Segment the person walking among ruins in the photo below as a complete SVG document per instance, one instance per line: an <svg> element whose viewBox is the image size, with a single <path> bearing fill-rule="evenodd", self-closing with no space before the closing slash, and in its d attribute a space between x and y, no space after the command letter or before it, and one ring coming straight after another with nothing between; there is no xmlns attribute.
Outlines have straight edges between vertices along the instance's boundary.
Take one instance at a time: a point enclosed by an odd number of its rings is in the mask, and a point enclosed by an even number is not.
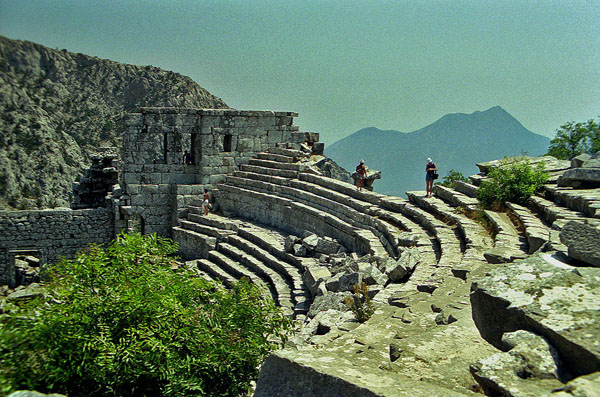
<svg viewBox="0 0 600 397"><path fill-rule="evenodd" d="M363 185L366 178L367 171L364 162L365 161L361 159L359 164L356 168L356 171L358 175L358 184L357 188L359 191L362 190Z"/></svg>
<svg viewBox="0 0 600 397"><path fill-rule="evenodd" d="M436 165L432 160L431 158L427 158L426 173L426 178L425 176L426 184L426 197L430 197L432 196L433 184L434 180L437 179L437 173L438 169Z"/></svg>
<svg viewBox="0 0 600 397"><path fill-rule="evenodd" d="M204 215L207 216L209 212L210 206L210 197L208 192L209 191L205 189L203 197L202 206L204 210Z"/></svg>

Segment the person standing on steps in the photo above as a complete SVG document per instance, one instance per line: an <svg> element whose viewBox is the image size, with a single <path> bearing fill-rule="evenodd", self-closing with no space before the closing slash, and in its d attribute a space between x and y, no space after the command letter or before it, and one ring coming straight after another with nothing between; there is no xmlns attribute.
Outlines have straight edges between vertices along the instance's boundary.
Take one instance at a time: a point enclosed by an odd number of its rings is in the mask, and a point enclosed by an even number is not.
<svg viewBox="0 0 600 397"><path fill-rule="evenodd" d="M207 216L209 211L210 205L210 201L209 203L210 197L208 192L209 191L205 189L202 204L202 206L204 210L204 215Z"/></svg>
<svg viewBox="0 0 600 397"><path fill-rule="evenodd" d="M362 190L363 185L366 178L366 167L364 163L364 160L361 159L359 164L356 168L356 172L358 173L358 184L357 188L359 191Z"/></svg>
<svg viewBox="0 0 600 397"><path fill-rule="evenodd" d="M438 170L436 165L432 160L431 158L427 158L426 173L426 178L425 176L426 184L426 197L430 197L432 196L432 192L434 179L437 179L437 172Z"/></svg>

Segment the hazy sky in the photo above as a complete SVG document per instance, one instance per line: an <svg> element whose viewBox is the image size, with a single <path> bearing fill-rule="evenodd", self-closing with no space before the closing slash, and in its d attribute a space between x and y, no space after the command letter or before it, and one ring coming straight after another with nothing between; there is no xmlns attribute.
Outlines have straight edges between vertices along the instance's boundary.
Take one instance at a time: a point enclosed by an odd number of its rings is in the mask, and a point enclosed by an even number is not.
<svg viewBox="0 0 600 397"><path fill-rule="evenodd" d="M331 143L362 128L371 126L408 132L425 126L447 113L469 113L500 105L534 132L550 136L565 121L583 121L600 116L600 1L527 1L473 1L281 0L212 1L208 0L105 1L65 0L0 0L0 34L13 39L34 41L47 46L138 65L153 65L186 75L234 108L252 110L282 110L300 112L296 123L302 130L320 132L322 142Z"/></svg>

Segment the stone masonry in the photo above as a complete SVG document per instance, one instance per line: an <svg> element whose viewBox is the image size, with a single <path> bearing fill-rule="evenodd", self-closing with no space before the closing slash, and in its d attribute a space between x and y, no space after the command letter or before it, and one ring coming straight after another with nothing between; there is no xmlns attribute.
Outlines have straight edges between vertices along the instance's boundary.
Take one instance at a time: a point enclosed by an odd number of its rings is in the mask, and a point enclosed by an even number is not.
<svg viewBox="0 0 600 397"><path fill-rule="evenodd" d="M171 236L171 227L176 224L178 211L202 194L205 189L210 189L223 180L228 173L238 170L240 165L248 162L257 153L271 147L295 147L306 140L305 134L300 132L298 127L293 125L293 119L298 113L290 112L252 111L201 109L151 108L142 108L140 113L130 114L127 124L129 128L124 135L122 152L123 166L122 180L124 191L130 200L120 213L127 219L137 219L143 233L157 233L164 236ZM192 165L183 165L183 157L186 150L192 155Z"/></svg>
<svg viewBox="0 0 600 397"><path fill-rule="evenodd" d="M111 240L114 236L114 220L112 208L105 208L72 210L65 208L60 209L23 211L0 211L0 284L13 285L15 273L14 265L15 255L25 250L29 252L37 252L41 263L54 263L63 256L71 258L80 250L92 243L103 244Z"/></svg>

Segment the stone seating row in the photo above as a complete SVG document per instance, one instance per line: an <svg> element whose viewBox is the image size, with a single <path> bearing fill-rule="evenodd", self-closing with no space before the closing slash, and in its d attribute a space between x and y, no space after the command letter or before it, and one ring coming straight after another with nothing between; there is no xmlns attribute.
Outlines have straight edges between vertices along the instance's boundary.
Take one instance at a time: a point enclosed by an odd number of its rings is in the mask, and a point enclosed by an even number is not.
<svg viewBox="0 0 600 397"><path fill-rule="evenodd" d="M280 260L238 234L242 229L242 223L213 215L203 216L193 213L201 209L191 206L188 220L180 220L180 227L174 228L174 236L177 241L182 241L182 235L193 238L198 246L207 246L201 255L206 257L197 265L205 272L229 285L236 279L247 276L253 283L270 290L276 302L290 313L303 314L308 310L309 302L309 295L302 282L301 272L296 263L290 264Z"/></svg>
<svg viewBox="0 0 600 397"><path fill-rule="evenodd" d="M457 208L465 208L461 205L472 205L472 203L461 201L454 207L448 204L447 201L456 202L448 197L456 197L451 195L448 188L442 189L433 189L436 196L428 198L424 197L426 193L421 191L415 192L406 192L407 196L411 202L416 204L420 207L429 212L446 221L451 225L455 225L460 230L460 234L465 246L465 251L469 248L476 249L482 252L487 249L492 247L494 243L488 232L482 225L462 214ZM437 193L443 193L439 196Z"/></svg>
<svg viewBox="0 0 600 397"><path fill-rule="evenodd" d="M292 234L300 235L307 230L320 235L329 236L339 241L349 249L360 254L370 254L378 256L386 255L387 251L379 239L372 231L355 227L349 223L329 213L308 205L283 197L224 183L219 186L216 199L224 213L233 214L244 218L251 219L263 224L279 227Z"/></svg>
<svg viewBox="0 0 600 397"><path fill-rule="evenodd" d="M485 217L489 220L495 232L494 240L495 244L493 248L485 252L486 259L491 263L506 263L521 259L526 257L529 250L526 239L514 225L508 214L489 210L484 210Z"/></svg>
<svg viewBox="0 0 600 397"><path fill-rule="evenodd" d="M567 208L574 211L583 213L585 216L593 218L600 218L600 189L596 188L590 189L576 189L569 187L561 187L548 184L544 186L545 197L550 199L556 204Z"/></svg>
<svg viewBox="0 0 600 397"><path fill-rule="evenodd" d="M354 199L349 199L338 193L304 182L296 180L285 180L281 178L248 173L235 173L240 176L227 176L226 182L236 186L245 187L251 187L252 189L289 198L329 213L344 221L361 228L369 229L378 236L389 254L398 257L397 246L406 242L401 238L404 231L392 224L377 218L368 214L368 209L361 203Z"/></svg>

